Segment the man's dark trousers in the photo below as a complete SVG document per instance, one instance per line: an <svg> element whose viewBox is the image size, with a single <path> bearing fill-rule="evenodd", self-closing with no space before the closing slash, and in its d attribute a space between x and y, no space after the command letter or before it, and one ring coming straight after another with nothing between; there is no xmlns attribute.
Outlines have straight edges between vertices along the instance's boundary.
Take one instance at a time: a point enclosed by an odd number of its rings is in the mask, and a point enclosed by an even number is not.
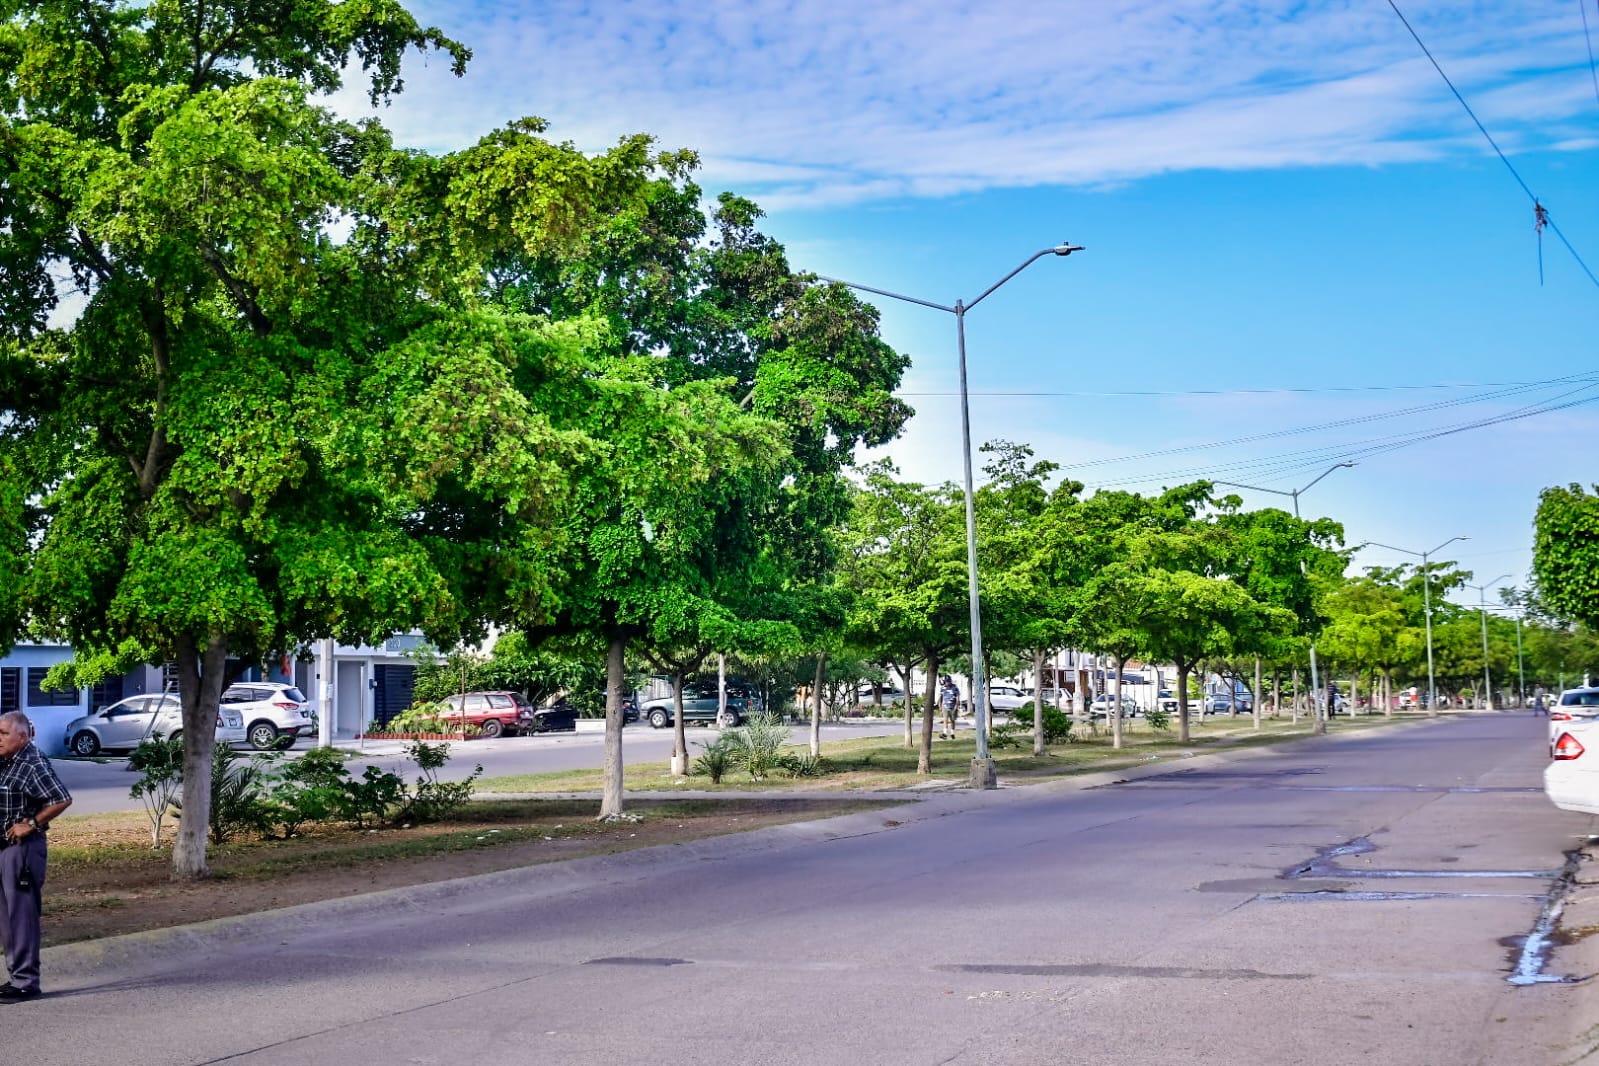
<svg viewBox="0 0 1599 1066"><path fill-rule="evenodd" d="M0 848L0 915L5 919L0 925L0 937L4 943L6 963L14 986L26 990L38 990L40 986L41 916L42 890L46 873L47 843L44 834L32 833L21 842ZM17 883L24 864L32 873L32 888L19 889Z"/></svg>

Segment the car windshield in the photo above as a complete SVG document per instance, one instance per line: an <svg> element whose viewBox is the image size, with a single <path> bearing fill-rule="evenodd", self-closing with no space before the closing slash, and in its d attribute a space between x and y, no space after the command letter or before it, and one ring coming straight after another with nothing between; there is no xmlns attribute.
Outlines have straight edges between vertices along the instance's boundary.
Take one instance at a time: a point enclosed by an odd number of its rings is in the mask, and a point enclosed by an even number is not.
<svg viewBox="0 0 1599 1066"><path fill-rule="evenodd" d="M1565 706L1599 707L1599 689L1565 693L1561 696L1560 705Z"/></svg>
<svg viewBox="0 0 1599 1066"><path fill-rule="evenodd" d="M306 698L302 692L296 687L289 687L281 691L281 696L289 700L300 703L306 702Z"/></svg>

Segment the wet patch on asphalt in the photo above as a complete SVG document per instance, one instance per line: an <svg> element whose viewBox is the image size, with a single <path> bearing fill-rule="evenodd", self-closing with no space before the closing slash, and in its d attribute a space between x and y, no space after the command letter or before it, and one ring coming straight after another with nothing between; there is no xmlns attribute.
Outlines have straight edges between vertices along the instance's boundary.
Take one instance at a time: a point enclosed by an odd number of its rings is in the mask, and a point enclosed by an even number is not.
<svg viewBox="0 0 1599 1066"><path fill-rule="evenodd" d="M691 965L690 960L674 958L638 957L627 957L604 957L587 960L584 965L613 965L655 967L668 967L680 965Z"/></svg>

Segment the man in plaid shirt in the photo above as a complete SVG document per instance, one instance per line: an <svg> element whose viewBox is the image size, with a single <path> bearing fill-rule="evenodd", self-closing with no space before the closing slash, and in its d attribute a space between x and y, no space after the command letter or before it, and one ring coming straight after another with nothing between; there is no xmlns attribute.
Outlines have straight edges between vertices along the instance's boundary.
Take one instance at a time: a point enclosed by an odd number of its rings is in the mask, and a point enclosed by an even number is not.
<svg viewBox="0 0 1599 1066"><path fill-rule="evenodd" d="M10 712L0 716L0 859L0 934L3 938L10 983L0 986L0 1003L16 1002L40 996L41 901L47 858L46 826L69 806L72 798L55 773L48 759L33 745L31 723L21 712Z"/></svg>

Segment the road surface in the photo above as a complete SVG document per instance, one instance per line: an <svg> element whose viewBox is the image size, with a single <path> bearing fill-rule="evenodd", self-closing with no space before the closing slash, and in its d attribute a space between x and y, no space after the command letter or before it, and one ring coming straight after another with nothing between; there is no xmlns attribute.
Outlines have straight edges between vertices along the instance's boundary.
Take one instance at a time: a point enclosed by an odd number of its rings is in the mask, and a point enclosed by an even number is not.
<svg viewBox="0 0 1599 1066"><path fill-rule="evenodd" d="M47 951L45 1000L0 1009L5 1062L37 1066L140 1066L144 1064L554 1066L786 1064L1184 1066L1537 1066L1575 1060L1588 1046L1571 1038L1594 1020L1588 986L1507 982L1572 849L1585 839L1593 819L1553 810L1538 790L1545 722L1528 716L1482 715L1197 759L1174 771L974 792L946 792L907 807L357 899L183 934ZM1540 973L1557 973L1571 961L1561 949Z"/></svg>

